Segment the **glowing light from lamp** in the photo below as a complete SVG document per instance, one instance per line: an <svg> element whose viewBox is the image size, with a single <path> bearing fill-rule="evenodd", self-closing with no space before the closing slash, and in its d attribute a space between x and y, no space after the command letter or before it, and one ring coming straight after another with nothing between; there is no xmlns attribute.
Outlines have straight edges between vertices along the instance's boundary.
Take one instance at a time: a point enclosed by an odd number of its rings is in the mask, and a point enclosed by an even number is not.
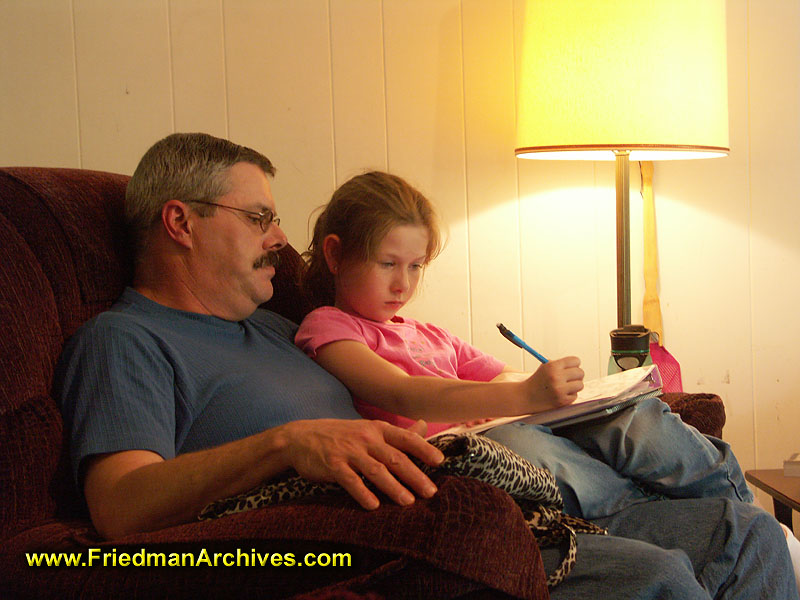
<svg viewBox="0 0 800 600"><path fill-rule="evenodd" d="M526 6L518 100L517 155L524 158L614 160L614 150L631 150L630 160L661 160L722 156L729 153L725 0L530 0Z"/></svg>
<svg viewBox="0 0 800 600"><path fill-rule="evenodd" d="M629 161L677 160L725 156L729 153L725 0L527 0L525 12L523 45L518 78L516 153L518 157L554 160L616 160L617 199L618 325L630 324L629 228L628 217Z"/></svg>

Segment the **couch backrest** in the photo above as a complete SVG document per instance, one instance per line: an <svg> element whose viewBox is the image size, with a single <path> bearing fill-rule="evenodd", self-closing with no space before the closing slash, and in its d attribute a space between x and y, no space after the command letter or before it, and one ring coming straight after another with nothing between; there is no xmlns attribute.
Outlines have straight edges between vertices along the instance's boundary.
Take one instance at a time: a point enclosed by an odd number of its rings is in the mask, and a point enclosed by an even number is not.
<svg viewBox="0 0 800 600"><path fill-rule="evenodd" d="M3 252L0 268L0 365L0 538L53 517L79 515L81 504L73 490L60 412L51 395L53 369L66 339L85 321L110 306L132 278L132 258L121 213L128 176L86 170L14 167L0 169L0 242ZM268 307L297 321L309 310L298 294L297 276L302 263L298 254L287 246L274 281L276 293Z"/></svg>

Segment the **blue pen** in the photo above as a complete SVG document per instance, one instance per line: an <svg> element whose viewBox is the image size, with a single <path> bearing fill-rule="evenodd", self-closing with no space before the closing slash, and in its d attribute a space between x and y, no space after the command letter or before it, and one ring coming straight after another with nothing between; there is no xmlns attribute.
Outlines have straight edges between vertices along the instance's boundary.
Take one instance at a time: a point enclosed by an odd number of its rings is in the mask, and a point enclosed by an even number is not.
<svg viewBox="0 0 800 600"><path fill-rule="evenodd" d="M542 363L546 363L549 361L545 357L531 347L523 340L504 326L501 322L496 324L500 332L504 337L517 346L527 351Z"/></svg>

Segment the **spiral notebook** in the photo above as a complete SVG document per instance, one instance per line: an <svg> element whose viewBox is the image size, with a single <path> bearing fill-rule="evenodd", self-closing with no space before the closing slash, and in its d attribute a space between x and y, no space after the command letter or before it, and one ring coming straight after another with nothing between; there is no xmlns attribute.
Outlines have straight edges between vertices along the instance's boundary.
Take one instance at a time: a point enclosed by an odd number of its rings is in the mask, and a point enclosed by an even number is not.
<svg viewBox="0 0 800 600"><path fill-rule="evenodd" d="M488 422L472 426L458 425L441 432L437 436L446 433L479 433L510 422L520 421L531 424L539 424L548 426L554 429L609 416L636 404L644 399L660 395L662 383L657 365L649 365L628 370L585 382L584 389L579 392L577 400L572 404L555 409L527 415L495 418ZM530 375L520 374L522 378Z"/></svg>

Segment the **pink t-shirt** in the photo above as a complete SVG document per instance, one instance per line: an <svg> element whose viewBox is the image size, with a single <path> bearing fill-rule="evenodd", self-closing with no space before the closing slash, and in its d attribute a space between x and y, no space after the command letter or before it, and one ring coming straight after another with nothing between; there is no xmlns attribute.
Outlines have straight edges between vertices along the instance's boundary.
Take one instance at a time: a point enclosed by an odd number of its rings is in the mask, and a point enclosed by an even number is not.
<svg viewBox="0 0 800 600"><path fill-rule="evenodd" d="M312 311L303 321L295 337L295 343L312 359L316 357L317 350L324 345L335 341L351 340L363 343L381 357L402 369L410 375L436 376L453 379L480 381L489 381L501 373L506 365L497 359L484 353L441 328L431 324L424 324L412 319L395 316L391 322L376 322L346 313L336 308L325 306ZM383 420L402 427L409 427L415 421L400 415L396 415L354 397L355 408L365 418ZM428 436L452 426L445 423L428 423Z"/></svg>

